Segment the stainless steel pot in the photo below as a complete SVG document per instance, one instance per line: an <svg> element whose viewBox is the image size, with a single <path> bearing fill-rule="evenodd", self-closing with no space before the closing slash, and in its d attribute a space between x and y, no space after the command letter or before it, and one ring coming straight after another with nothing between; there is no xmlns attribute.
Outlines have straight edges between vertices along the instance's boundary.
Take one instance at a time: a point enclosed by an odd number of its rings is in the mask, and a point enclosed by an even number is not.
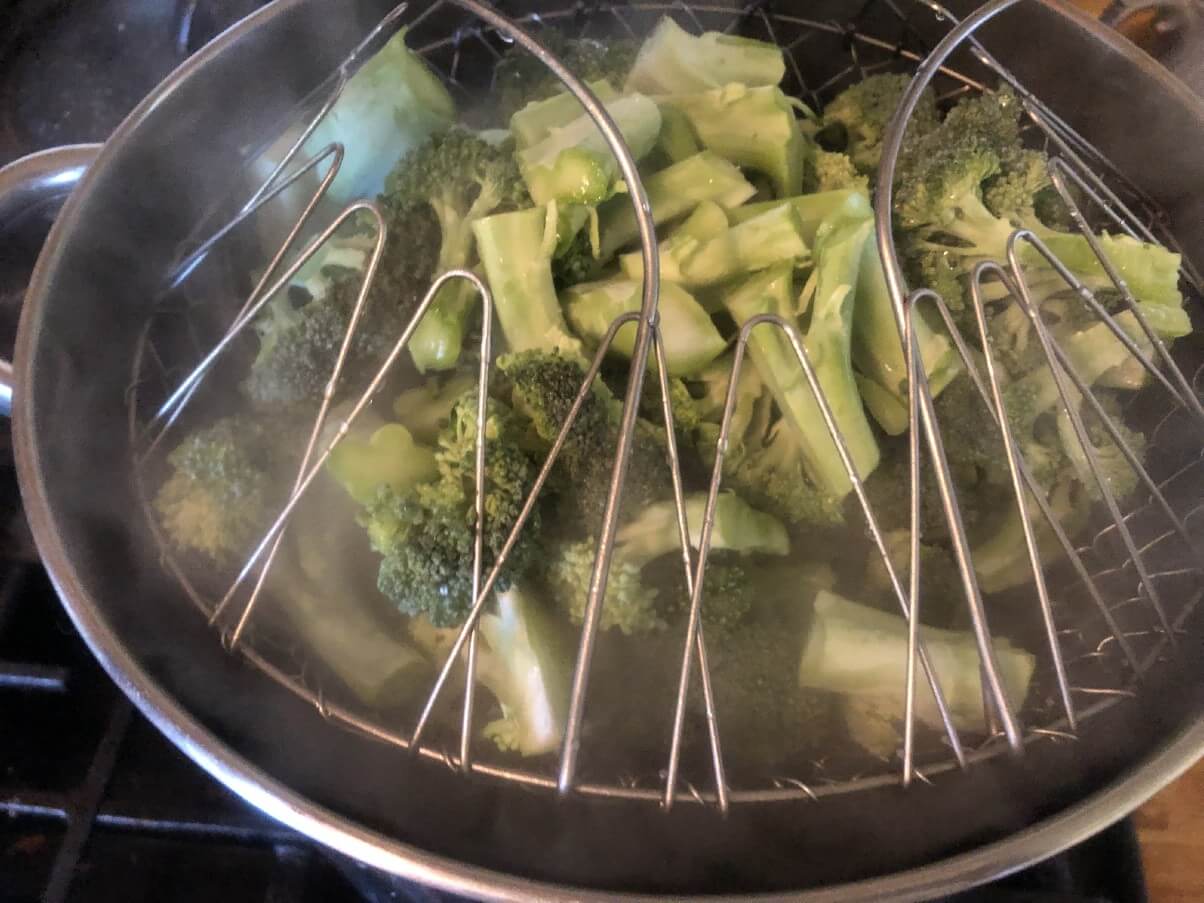
<svg viewBox="0 0 1204 903"><path fill-rule="evenodd" d="M125 423L129 361L168 263L256 143L258 125L277 119L334 67L388 5L374 0L279 0L219 38L174 74L132 114L101 151L55 224L30 285L18 337L13 406L19 473L30 523L53 580L79 630L116 682L170 739L223 783L267 813L314 838L373 866L461 893L499 898L613 899L618 893L797 895L819 900L918 899L983 882L1068 847L1128 812L1187 767L1204 749L1204 659L1197 646L1156 678L1133 704L1118 705L1092 720L1079 743L1034 747L1022 762L991 762L907 791L889 786L809 803L740 806L725 820L700 807L680 806L666 816L643 804L537 796L520 788L471 780L328 724L313 709L224 650L160 567L134 501ZM1164 206L1188 254L1204 262L1204 105L1150 61L1068 8L1031 4L986 32L990 47ZM845 3L808 6L816 19L846 17ZM1152 126L1136 129L1133 110ZM1061 75L1072 59L1075 78Z"/></svg>

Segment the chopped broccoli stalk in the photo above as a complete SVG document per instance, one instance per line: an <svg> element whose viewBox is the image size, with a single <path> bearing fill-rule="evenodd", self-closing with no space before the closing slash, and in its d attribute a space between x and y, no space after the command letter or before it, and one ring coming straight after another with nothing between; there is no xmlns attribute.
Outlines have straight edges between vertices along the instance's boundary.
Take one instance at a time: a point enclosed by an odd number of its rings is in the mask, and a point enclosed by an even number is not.
<svg viewBox="0 0 1204 903"><path fill-rule="evenodd" d="M572 668L571 646L540 599L535 598L529 586L515 584L496 594L496 612L482 615L479 627L482 643L478 650L477 679L493 695L501 709L501 717L484 726L483 734L504 751L512 751L524 756L537 756L554 751L560 744L564 730Z"/></svg>
<svg viewBox="0 0 1204 903"><path fill-rule="evenodd" d="M658 309L669 372L673 376L692 375L708 365L724 351L726 344L704 308L680 286L665 281L661 286ZM642 303L642 286L639 282L619 278L574 286L565 293L564 306L568 321L576 333L595 346L599 344L615 318L625 313L639 311ZM611 346L612 350L627 358L633 355L637 324L631 323L620 329Z"/></svg>
<svg viewBox="0 0 1204 903"><path fill-rule="evenodd" d="M558 350L571 356L581 357L581 343L568 332L555 290L549 253L544 249L547 219L543 208L533 208L484 218L474 223L479 253L493 297L494 308L511 351L542 350Z"/></svg>
<svg viewBox="0 0 1204 903"><path fill-rule="evenodd" d="M661 108L662 118L662 127L658 142L658 148L671 163L681 162L703 150L686 115L673 107L666 106Z"/></svg>
<svg viewBox="0 0 1204 903"><path fill-rule="evenodd" d="M515 113L510 120L510 130L519 149L531 147L548 137L556 130L565 127L582 116L584 109L579 100L569 92L565 91L548 98L531 102ZM620 95L607 79L590 82L588 86L605 105L618 99Z"/></svg>
<svg viewBox="0 0 1204 903"><path fill-rule="evenodd" d="M979 588L986 593L996 593L1031 582L1033 577L1021 520L1014 498L1009 494L1006 505L989 521L983 523L972 538L972 555ZM1074 480L1064 478L1058 482L1048 494L1050 509L1068 536L1072 536L1085 526L1089 513L1089 505ZM1039 555L1047 567L1059 560L1065 551L1042 514L1030 500L1027 508L1037 541Z"/></svg>
<svg viewBox="0 0 1204 903"><path fill-rule="evenodd" d="M741 274L760 270L787 262L791 265L808 257L809 249L803 238L800 224L792 205L780 204L764 213L709 238L701 237L696 227L679 230L660 247L661 279L691 287L709 286ZM643 265L641 254L632 252L621 256L620 261L624 273L632 280L642 279ZM698 206L708 217L720 208ZM709 224L704 224L704 231L710 233Z"/></svg>
<svg viewBox="0 0 1204 903"><path fill-rule="evenodd" d="M838 131L842 133L841 148L859 171L872 176L878 169L886 129L911 79L910 75L887 73L870 76L852 85L825 106L823 113L826 134ZM934 91L926 88L908 124L908 139L931 131L940 125Z"/></svg>
<svg viewBox="0 0 1204 903"><path fill-rule="evenodd" d="M906 431L908 420L907 384L908 378L904 350L876 241L871 235L864 248L853 319L852 353L864 401L878 423L889 435L898 435ZM929 308L923 307L913 312L912 323L932 396L936 398L960 371L960 358L952 339L929 322Z"/></svg>
<svg viewBox="0 0 1204 903"><path fill-rule="evenodd" d="M705 201L713 201L728 210L738 207L754 195L755 189L732 163L709 151L702 151L653 174L643 180L655 223L660 226L686 214L698 204ZM602 259L608 259L619 249L638 240L638 230L630 198L617 196L599 207L599 226Z"/></svg>
<svg viewBox="0 0 1204 903"><path fill-rule="evenodd" d="M618 164L591 116L583 114L565 126L554 130L543 140L518 152L518 163L535 204L544 205L554 201L596 205L612 195L618 173ZM653 148L660 130L661 116L655 103L643 95L631 93L607 104L606 109L620 130L634 158L639 160Z"/></svg>
<svg viewBox="0 0 1204 903"><path fill-rule="evenodd" d="M273 432L276 428L249 416L227 417L188 435L167 457L172 472L155 497L154 505L167 538L178 548L198 553L221 565L249 553L276 513L275 502L283 503L276 471L284 461L300 456L304 441L298 429L294 439L286 428L284 437Z"/></svg>
<svg viewBox="0 0 1204 903"><path fill-rule="evenodd" d="M424 443L433 444L451 416L454 408L462 396L471 390L477 383L477 376L464 373L451 376L443 382L429 377L418 386L403 392L393 401L392 409L395 416L410 432L415 440Z"/></svg>
<svg viewBox="0 0 1204 903"><path fill-rule="evenodd" d="M293 518L287 541L270 573L268 587L274 601L305 644L362 702L377 708L393 707L409 701L429 684L430 663L410 641L396 632L372 608L373 586L362 579L366 571L360 565L370 553L363 533L353 527L353 503L331 485L319 483L312 487Z"/></svg>
<svg viewBox="0 0 1204 903"><path fill-rule="evenodd" d="M841 189L743 205L730 211L729 216L733 225L742 223L776 208L785 202L791 205L798 217L803 237L808 246L813 246L820 224L829 217L872 218L873 214L867 195L862 191L854 189Z"/></svg>
<svg viewBox="0 0 1204 903"><path fill-rule="evenodd" d="M509 143L495 147L465 129L453 128L433 137L400 161L388 179L385 198L392 219L403 224L419 212L431 211L439 224L441 240L435 267L436 272L465 267L472 262L474 222L493 213L525 207L530 201ZM407 347L419 371L451 369L458 362L477 294L468 283L459 281L444 286L419 324Z"/></svg>
<svg viewBox="0 0 1204 903"><path fill-rule="evenodd" d="M626 89L655 95L691 93L736 83L752 86L773 86L781 81L786 69L782 50L774 44L752 39L710 31L696 36L684 31L670 16L664 16L641 47L627 79Z"/></svg>
<svg viewBox="0 0 1204 903"><path fill-rule="evenodd" d="M417 484L434 479L437 469L434 452L417 444L407 428L398 423L386 423L374 429L353 427L352 432L342 438L327 460L326 467L352 498L361 504L368 504L375 498L381 487L387 487L395 492L402 492Z"/></svg>
<svg viewBox="0 0 1204 903"><path fill-rule="evenodd" d="M340 205L378 194L384 187L388 173L394 161L417 147L430 136L448 127L456 115L455 104L442 82L418 55L406 47L404 28L362 65L345 84L338 99L303 145L302 156L314 155L334 142L345 149L342 164L328 196Z"/></svg>
<svg viewBox="0 0 1204 903"><path fill-rule="evenodd" d="M852 369L850 341L853 300L856 291L862 252L871 226L870 222L844 222L821 227L817 239L816 287L810 325L803 343L859 475L864 478L877 466L879 455L877 443L865 414ZM782 410L783 418L797 434L805 468L820 492L838 502L853 488L836 447L826 429L821 412L787 337L778 329L762 326L751 333L748 347L754 364ZM759 273L733 288L725 297L725 306L740 325L760 314L773 313L791 320L794 301L791 267L783 265Z"/></svg>
<svg viewBox="0 0 1204 903"><path fill-rule="evenodd" d="M472 563L475 538L475 475L477 418L475 390L461 398L440 438L436 456L439 478L401 492L381 486L376 497L364 508L360 518L374 549L381 555L378 588L406 615L426 615L435 627L448 627L462 622L472 605ZM487 572L502 548L533 485L537 468L523 447L524 430L512 411L499 401L490 400L485 428L486 454L484 553L483 569ZM522 575L536 557L539 512L535 512L507 560L501 585Z"/></svg>
<svg viewBox="0 0 1204 903"><path fill-rule="evenodd" d="M868 720L896 726L902 719L905 701L905 673L909 628L904 618L853 602L824 589L815 598L813 619L804 644L798 671L799 686L837 693L860 703L846 710L851 736L862 739L883 734L869 729ZM971 633L924 627L921 632L929 660L938 678L956 728L972 730L983 728L983 703L982 670L975 639ZM1035 668L1036 657L1001 637L993 645L1006 695L1013 706L1021 706L1028 694ZM929 683L922 678L917 683L915 714L919 722L939 730L943 727ZM897 728L889 733L890 745L869 750L892 756L902 734Z"/></svg>
<svg viewBox="0 0 1204 903"><path fill-rule="evenodd" d="M680 550L679 534L673 501L648 506L617 532L600 623L603 629L617 629L629 635L664 629L669 614L684 607L679 592L667 599L642 571L652 560ZM757 511L733 493L726 492L718 496L711 550L745 554L786 555L790 545L783 525L772 516ZM550 568L549 581L557 601L575 624L583 621L596 550L595 538L563 543ZM685 499L691 546L698 547L706 498L702 495L691 495ZM746 610L742 602L718 595L711 605L719 618L739 618L737 612Z"/></svg>
<svg viewBox="0 0 1204 903"><path fill-rule="evenodd" d="M662 101L686 114L703 146L735 164L766 175L779 199L801 194L806 150L805 141L795 118L794 106L778 87L750 87L740 84L729 85L700 93L672 95Z"/></svg>

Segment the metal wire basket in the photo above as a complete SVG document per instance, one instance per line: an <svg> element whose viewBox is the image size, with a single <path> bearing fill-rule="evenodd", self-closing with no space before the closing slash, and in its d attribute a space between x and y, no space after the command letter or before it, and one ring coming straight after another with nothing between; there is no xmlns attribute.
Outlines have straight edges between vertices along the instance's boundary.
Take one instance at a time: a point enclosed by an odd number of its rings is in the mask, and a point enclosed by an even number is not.
<svg viewBox="0 0 1204 903"><path fill-rule="evenodd" d="M913 479L936 479L944 501L982 659L987 731L978 737L961 736L942 707L946 737L925 739L914 728L915 688L927 671L919 633L918 532L911 547L910 581L895 566L795 327L768 315L745 324L734 352L737 370L753 329L783 329L837 444L899 605L912 624L900 764L836 757L800 764L796 774L762 776L756 785L729 787L721 742L722 712L716 713L708 676L701 596L733 397L728 398L698 555L691 557L673 429L667 430L690 607L674 710L660 715L673 727L662 767L611 775L580 774L581 727L629 443L621 440L577 657L566 736L557 768L543 770L474 749L473 680L465 681L457 751L427 738L431 714L462 662L473 674L477 623L502 563L483 574L480 532L473 566L475 604L411 730L393 713L373 712L326 681L291 637L266 625L242 642L283 528L331 449L319 441L343 360L384 246L386 225L371 200L355 203L296 252L300 239L315 231L311 217L338 170L344 150L336 145L298 163L301 144L331 107L348 75L378 40L405 24L412 46L466 99L488 84L492 65L516 42L540 59L578 96L616 153L639 220L646 274L643 311L615 320L587 375L578 400L583 400L620 325L635 321L639 328L624 407L623 437L630 437L649 355L657 362L665 422L672 423L663 347L656 328L656 237L633 161L597 99L538 43L542 28L601 39L642 35L659 16L670 15L690 31L717 30L770 40L787 51L786 91L817 107L847 85L877 71L916 71L909 102L931 81L942 104L997 82L1009 83L1022 99L1033 139L1051 155L1051 179L1081 224L1103 218L1126 234L1175 247L1155 206L976 42L975 28L1018 0L996 0L962 22L929 0L871 0L848 19L806 18L758 4L739 8L682 2L584 5L518 16L513 22L473 0L442 0L418 12L401 6L386 18L329 84L297 114L307 126L268 179L199 231L173 271L157 314L148 324L133 367L129 404L131 444L142 450L137 475L152 531L159 532L149 502L162 459L162 439L236 335L342 223L356 215L373 220L376 239L347 340L307 446L291 500L224 596L216 598L160 536L163 560L227 645L333 722L462 771L562 793L673 803L687 800L710 805L810 799L916 779L934 782L940 774L1038 742L1072 740L1090 717L1139 693L1142 675L1173 651L1175 636L1199 602L1198 551L1192 529L1199 512L1200 444L1185 452L1181 437L1201 428L1200 371L1187 377L1148 326L1158 363L1134 344L1087 290L1066 271L1067 281L1153 374L1154 388L1141 392L1139 417L1148 427L1152 472L1138 466L1143 491L1126 512L1101 481L1108 516L1083 546L1059 535L1070 565L1045 574L1027 516L1023 520L1034 569L1033 634L1046 646L1037 685L1023 712L1011 710L993 660L990 619L976 583L932 400L922 370L912 362L910 426ZM317 185L232 323L214 324L204 305L204 268L241 228L307 177ZM909 337L912 311L931 303L960 338L942 300L922 287L910 294L894 251L889 200L895 162L907 123L904 113L889 134L878 186L878 232L901 335ZM451 279L469 280L484 299L480 378L484 405L491 347L489 290L471 271L451 271L438 276L371 384L344 419L339 438L371 400L439 287ZM1059 349L1028 304L1023 272L1016 260L979 273L1010 281L1013 296L1030 313L1064 401L1076 387L1086 400L1094 397L1059 360ZM707 776L683 773L682 721L692 679L700 682L708 716ZM1000 420L1003 410L992 367L979 374L963 343L958 345L986 403ZM1018 502L1024 511L1027 468L1006 431L1002 435ZM183 333L195 341L191 360L159 350ZM530 512L555 460L557 442L525 507ZM478 525L482 520L483 436L478 435ZM1119 293L1137 310L1122 280L1093 242ZM1187 266L1182 277L1191 291L1199 291L1199 276ZM1019 233L1012 242L1041 245L1036 238ZM200 336L223 336L211 350ZM939 681L927 676L940 707ZM1084 426L1068 404L1078 436ZM235 604L248 581L251 596ZM561 428L565 436L580 405Z"/></svg>

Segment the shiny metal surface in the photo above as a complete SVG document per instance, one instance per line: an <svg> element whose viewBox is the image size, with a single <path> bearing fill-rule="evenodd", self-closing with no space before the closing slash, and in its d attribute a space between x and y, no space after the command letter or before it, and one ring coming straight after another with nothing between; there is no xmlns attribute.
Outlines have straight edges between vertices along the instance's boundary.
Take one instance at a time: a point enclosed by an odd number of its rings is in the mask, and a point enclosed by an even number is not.
<svg viewBox="0 0 1204 903"><path fill-rule="evenodd" d="M22 397L18 402L19 459L34 528L59 589L70 602L71 614L95 651L123 687L178 744L237 791L268 812L342 850L381 867L462 892L512 899L534 896L610 899L617 895L615 889L593 893L564 885L515 878L422 851L395 838L405 835L380 833L314 799L298 794L228 746L170 694L127 647L128 639L109 622L103 601L90 590L61 536L63 521L50 504L52 490L44 477L36 428L39 411ZM991 877L1073 842L1133 805L1183 768L1204 740L1204 726L1196 722L1169 738L1164 747L1124 780L1034 827L971 853L952 856L919 869L905 869L888 877L850 883L809 894L814 899L877 899L888 894L900 899L917 899ZM86 204L72 202L41 264L31 296L48 305L55 265L80 222L71 222ZM33 352L44 324L41 310L26 315L27 328L22 331L21 376L34 382ZM272 21L265 13L245 27ZM139 113L135 114L127 130L134 133ZM303 4L282 2L281 9ZM166 95L174 84L163 87Z"/></svg>

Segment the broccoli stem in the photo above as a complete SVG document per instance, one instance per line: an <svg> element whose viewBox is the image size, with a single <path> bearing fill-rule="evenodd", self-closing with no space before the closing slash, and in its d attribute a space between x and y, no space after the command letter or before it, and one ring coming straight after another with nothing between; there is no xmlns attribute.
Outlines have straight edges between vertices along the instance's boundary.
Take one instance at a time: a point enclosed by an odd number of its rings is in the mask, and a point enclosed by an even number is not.
<svg viewBox="0 0 1204 903"><path fill-rule="evenodd" d="M532 146L549 137L556 129L563 128L581 117L585 112L579 100L571 93L564 91L546 99L530 102L513 114L510 120L510 132L514 137L517 147L521 150ZM588 86L604 105L618 100L619 94L607 79L588 82Z"/></svg>
<svg viewBox="0 0 1204 903"><path fill-rule="evenodd" d="M670 282L661 283L658 310L669 373L673 376L691 375L703 369L724 351L726 344L707 312L686 290ZM564 295L564 308L569 322L576 333L596 347L600 343L614 319L625 313L640 311L642 302L642 284L622 277L605 281L572 286ZM634 351L636 324L632 323L620 328L611 346L612 350L629 359Z"/></svg>
<svg viewBox="0 0 1204 903"><path fill-rule="evenodd" d="M734 83L717 89L695 94L678 94L664 98L662 102L679 110L688 118L703 146L739 166L754 170L769 178L778 197L785 198L801 194L806 150L806 144L795 117L794 106L781 90L773 86L751 87Z"/></svg>
<svg viewBox="0 0 1204 903"><path fill-rule="evenodd" d="M546 214L544 209L533 208L487 217L476 221L473 227L477 239L478 253L485 271L493 298L494 308L511 351L558 350L571 357L583 360L580 341L569 333L563 317L553 281L550 255L545 249Z"/></svg>
<svg viewBox="0 0 1204 903"><path fill-rule="evenodd" d="M745 205L730 211L731 222L735 225L761 215L784 202L792 206L798 217L802 236L809 246L814 244L818 228L825 219L836 216L870 218L873 214L868 198L864 192L851 189L840 189Z"/></svg>
<svg viewBox="0 0 1204 903"><path fill-rule="evenodd" d="M708 214L723 213L717 205L704 207L700 204L694 215L706 210L709 219L701 221L702 233L692 225L675 233L660 249L660 265L663 279L693 288L709 286L738 275L770 267L785 261L793 262L805 259L809 253L797 216L790 204L780 204L760 215L708 237L714 229ZM643 269L642 255L633 252L620 257L621 268L630 280L642 279Z"/></svg>
<svg viewBox="0 0 1204 903"><path fill-rule="evenodd" d="M754 553L781 556L789 554L789 538L785 527L777 518L754 508L734 492L722 492L717 496L710 548L749 554ZM640 566L662 555L677 551L680 547L675 502L668 501L649 505L618 531L616 540L623 562ZM707 497L705 493L694 493L685 498L685 509L691 546L697 548L700 544Z"/></svg>
<svg viewBox="0 0 1204 903"><path fill-rule="evenodd" d="M664 16L643 44L627 79L626 89L651 94L689 93L736 83L752 86L770 86L779 84L785 72L783 53L777 45L757 40L714 32L694 36L684 30L669 16Z"/></svg>
<svg viewBox="0 0 1204 903"><path fill-rule="evenodd" d="M655 223L659 226L687 213L701 202L712 201L729 210L737 208L755 194L755 189L740 172L738 168L720 156L708 151L702 151L655 173L643 180ZM616 197L604 203L599 209L599 230L601 238L601 259L609 259L619 249L638 240L638 227L629 197Z"/></svg>
<svg viewBox="0 0 1204 903"><path fill-rule="evenodd" d="M819 590L814 601L814 613L799 665L799 682L802 687L829 691L872 702L871 709L856 708L858 719L869 715L893 722L902 718L905 701L905 669L908 645L908 624L903 618L848 600L827 590ZM983 706L982 672L976 641L971 633L922 627L921 635L956 728L969 729L982 728ZM1013 705L1021 706L1030 689L1036 657L1000 637L993 644L1006 694ZM930 687L925 679L917 682L916 713L918 721L937 729L943 725Z"/></svg>

